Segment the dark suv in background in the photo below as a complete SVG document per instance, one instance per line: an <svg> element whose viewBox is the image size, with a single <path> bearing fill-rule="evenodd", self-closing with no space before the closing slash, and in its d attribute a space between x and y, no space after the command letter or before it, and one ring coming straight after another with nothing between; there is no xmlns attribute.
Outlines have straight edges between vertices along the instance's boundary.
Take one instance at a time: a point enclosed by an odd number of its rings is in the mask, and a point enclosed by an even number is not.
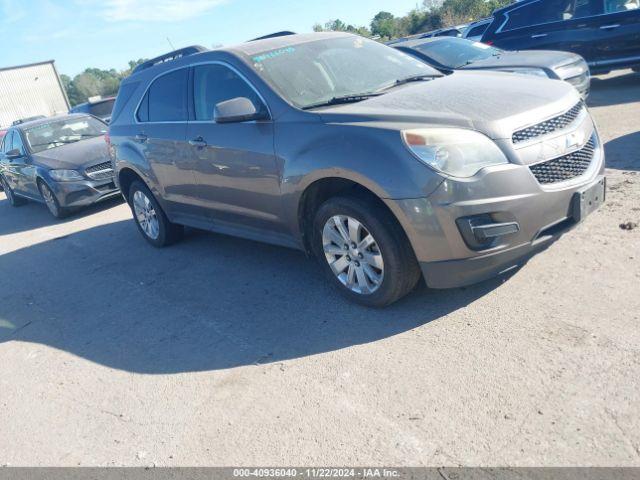
<svg viewBox="0 0 640 480"><path fill-rule="evenodd" d="M640 0L522 0L494 12L493 21L482 36L482 42L508 50L523 50L536 49L569 51L581 55L588 63L592 73L606 73L612 70L628 68L640 69Z"/></svg>

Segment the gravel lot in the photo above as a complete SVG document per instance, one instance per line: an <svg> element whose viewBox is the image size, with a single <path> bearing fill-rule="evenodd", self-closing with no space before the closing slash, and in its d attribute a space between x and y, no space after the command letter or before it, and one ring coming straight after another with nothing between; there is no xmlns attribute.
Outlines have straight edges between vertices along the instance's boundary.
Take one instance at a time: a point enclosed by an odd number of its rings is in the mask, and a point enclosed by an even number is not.
<svg viewBox="0 0 640 480"><path fill-rule="evenodd" d="M116 201L59 223L42 206L33 204L13 210L0 192L0 465L368 465L558 465L640 466L640 227L628 232L618 226L629 221L640 223L640 76L626 71L595 79L590 103L606 147L610 190L607 204L583 224L509 278L451 291L420 290L384 312L367 310L341 300L325 282L318 267L299 252L196 231L178 246L161 251L150 248L140 237L125 206Z"/></svg>

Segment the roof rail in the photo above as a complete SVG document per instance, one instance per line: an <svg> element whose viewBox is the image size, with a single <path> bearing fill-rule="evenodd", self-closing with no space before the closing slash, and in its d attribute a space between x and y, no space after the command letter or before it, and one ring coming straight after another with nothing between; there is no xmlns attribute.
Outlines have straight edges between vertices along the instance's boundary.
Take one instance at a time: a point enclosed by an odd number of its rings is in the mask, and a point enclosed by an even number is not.
<svg viewBox="0 0 640 480"><path fill-rule="evenodd" d="M253 39L248 41L255 41L268 39L273 38L281 37L285 36L296 35L296 32L288 31L280 31L282 32L278 32L259 37Z"/></svg>
<svg viewBox="0 0 640 480"><path fill-rule="evenodd" d="M195 45L176 50L154 58L139 65L133 70L132 74L148 69L156 65L199 53L209 50L205 47Z"/></svg>

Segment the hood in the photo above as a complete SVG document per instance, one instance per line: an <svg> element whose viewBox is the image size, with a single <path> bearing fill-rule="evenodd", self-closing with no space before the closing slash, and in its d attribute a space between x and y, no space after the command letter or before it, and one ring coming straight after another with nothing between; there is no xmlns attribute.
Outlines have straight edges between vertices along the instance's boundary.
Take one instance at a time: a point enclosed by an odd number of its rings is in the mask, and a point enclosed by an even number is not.
<svg viewBox="0 0 640 480"><path fill-rule="evenodd" d="M530 50L526 51L504 51L499 55L494 56L487 59L475 61L471 64L461 68L461 70L471 70L481 68L505 68L512 67L543 68L553 70L559 67L580 61L581 57L572 53L557 51Z"/></svg>
<svg viewBox="0 0 640 480"><path fill-rule="evenodd" d="M108 161L110 161L108 149L103 136L93 138L84 140L43 151L33 155L34 161L46 167L53 169L67 169L82 170L93 165Z"/></svg>
<svg viewBox="0 0 640 480"><path fill-rule="evenodd" d="M318 111L325 122L358 122L393 123L392 128L414 128L421 125L462 127L478 130L493 139L508 139L516 129L542 121L569 110L581 99L573 87L564 82L537 77L498 72L473 72L459 71L449 76L396 88L386 94L357 103L326 108Z"/></svg>

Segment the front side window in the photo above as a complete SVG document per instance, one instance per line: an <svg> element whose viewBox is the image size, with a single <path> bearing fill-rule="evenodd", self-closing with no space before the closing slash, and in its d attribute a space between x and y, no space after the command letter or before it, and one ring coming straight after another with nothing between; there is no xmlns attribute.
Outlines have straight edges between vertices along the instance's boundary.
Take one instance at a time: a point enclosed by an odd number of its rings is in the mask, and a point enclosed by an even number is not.
<svg viewBox="0 0 640 480"><path fill-rule="evenodd" d="M3 139L1 152L5 153L9 152L11 150L12 142L13 131L9 131L5 136Z"/></svg>
<svg viewBox="0 0 640 480"><path fill-rule="evenodd" d="M269 83L285 99L299 108L306 108L339 97L369 94L393 85L399 80L414 76L427 76L440 77L440 73L422 62L393 48L356 36L334 37L293 45L285 48L261 52L249 56L248 60L256 72Z"/></svg>
<svg viewBox="0 0 640 480"><path fill-rule="evenodd" d="M47 150L83 140L104 135L108 128L106 124L92 117L76 117L44 123L24 130L29 149L34 153L38 153ZM14 137L14 149L15 147L15 139Z"/></svg>
<svg viewBox="0 0 640 480"><path fill-rule="evenodd" d="M414 47L417 50L447 68L456 69L480 60L488 59L501 53L499 49L480 43L458 38L448 38L423 43Z"/></svg>
<svg viewBox="0 0 640 480"><path fill-rule="evenodd" d="M11 150L18 150L22 156L25 154L25 149L20 135L18 131L16 130L13 135L13 138Z"/></svg>
<svg viewBox="0 0 640 480"><path fill-rule="evenodd" d="M140 106L138 113L138 121L161 122L184 121L188 119L187 99L188 93L188 69L184 68L164 75L155 80L151 85Z"/></svg>
<svg viewBox="0 0 640 480"><path fill-rule="evenodd" d="M194 69L194 103L196 120L201 121L211 121L213 118L214 108L218 103L240 97L249 98L259 111L261 109L266 109L257 93L251 88L247 82L231 69L223 65L217 64L197 66Z"/></svg>

